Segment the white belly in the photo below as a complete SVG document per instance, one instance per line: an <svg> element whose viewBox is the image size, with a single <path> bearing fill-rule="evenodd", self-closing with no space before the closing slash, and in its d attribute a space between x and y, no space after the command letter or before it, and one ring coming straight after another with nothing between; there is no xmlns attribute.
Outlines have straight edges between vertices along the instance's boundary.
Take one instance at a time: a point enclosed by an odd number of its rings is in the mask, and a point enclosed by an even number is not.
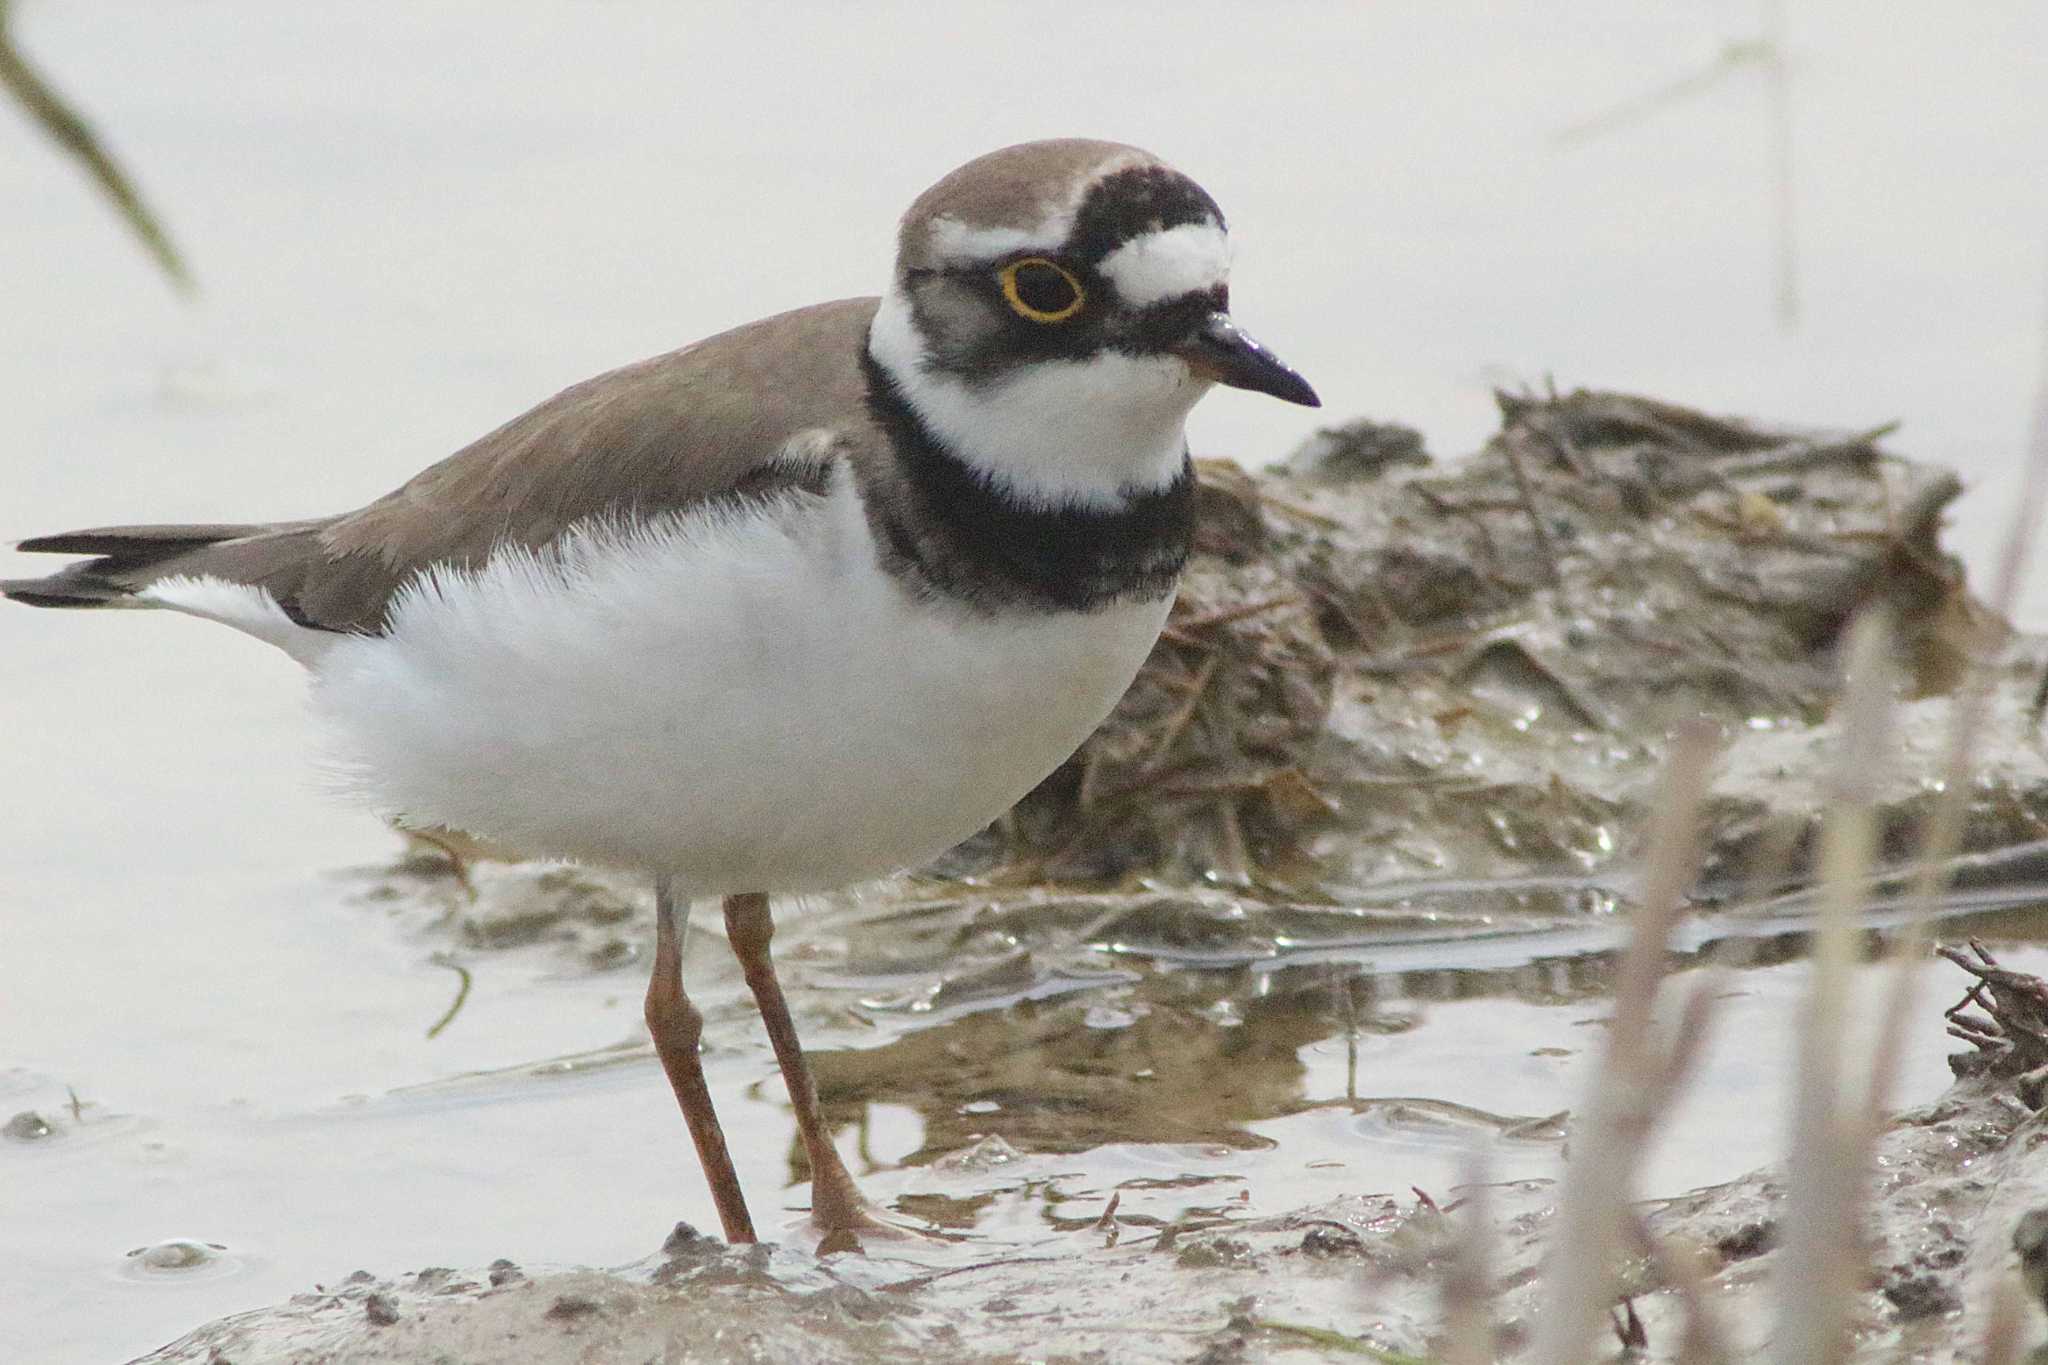
<svg viewBox="0 0 2048 1365"><path fill-rule="evenodd" d="M1162 600L1052 616L976 613L947 602L920 602L879 569L857 499L842 479L828 499L794 499L767 515L695 514L646 531L584 537L557 564L506 553L476 574L448 575L405 594L385 636L344 638L315 661L317 707L332 724L347 772L376 802L411 822L445 824L543 854L671 873L692 895L825 889L924 862L986 825L1062 762L1112 709L1154 643L1170 603Z"/></svg>

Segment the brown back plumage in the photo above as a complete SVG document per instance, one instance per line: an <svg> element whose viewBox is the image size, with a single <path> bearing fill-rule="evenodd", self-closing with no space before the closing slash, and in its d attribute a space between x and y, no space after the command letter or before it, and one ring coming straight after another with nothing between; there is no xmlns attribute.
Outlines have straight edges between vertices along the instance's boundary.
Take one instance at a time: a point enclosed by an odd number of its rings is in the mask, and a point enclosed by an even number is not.
<svg viewBox="0 0 2048 1365"><path fill-rule="evenodd" d="M792 434L823 427L854 446L872 444L859 363L876 300L854 298L774 316L572 386L357 511L310 522L101 528L30 539L21 550L98 556L45 578L0 582L0 594L35 606L114 606L154 581L178 575L205 575L264 588L303 625L338 631L377 632L400 585L431 565L478 566L501 544L543 549L577 522L600 516L645 518L774 485L770 462Z"/></svg>

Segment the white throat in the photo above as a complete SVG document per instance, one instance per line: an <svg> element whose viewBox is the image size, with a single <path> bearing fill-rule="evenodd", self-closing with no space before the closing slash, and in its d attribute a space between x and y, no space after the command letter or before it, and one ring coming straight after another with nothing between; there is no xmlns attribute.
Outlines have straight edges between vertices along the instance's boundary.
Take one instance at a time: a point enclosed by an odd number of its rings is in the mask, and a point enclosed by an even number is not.
<svg viewBox="0 0 2048 1365"><path fill-rule="evenodd" d="M1034 507L1115 507L1134 493L1162 488L1178 477L1186 450L1184 424L1188 412L1210 387L1176 356L1141 357L1106 351L1079 361L1049 360L1022 366L998 382L973 386L932 367L909 301L898 287L884 297L870 330L870 350L930 430L954 454L988 476L994 486Z"/></svg>

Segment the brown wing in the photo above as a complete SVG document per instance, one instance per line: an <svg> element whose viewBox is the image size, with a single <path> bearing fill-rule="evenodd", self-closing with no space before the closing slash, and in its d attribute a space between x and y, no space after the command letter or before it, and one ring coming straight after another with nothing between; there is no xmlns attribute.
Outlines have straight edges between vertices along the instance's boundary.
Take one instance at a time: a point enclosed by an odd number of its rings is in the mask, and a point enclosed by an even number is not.
<svg viewBox="0 0 2048 1365"><path fill-rule="evenodd" d="M265 525L115 527L36 538L20 549L101 556L42 579L0 583L5 595L40 606L107 606L159 579L180 574L209 575L262 587L300 624L337 631L378 632L398 587L432 564L479 565L501 544L543 548L575 523L601 515L640 518L776 486L795 477L770 463L791 435L806 429L866 429L860 358L876 300L855 298L778 315L572 386L358 511L319 521Z"/></svg>

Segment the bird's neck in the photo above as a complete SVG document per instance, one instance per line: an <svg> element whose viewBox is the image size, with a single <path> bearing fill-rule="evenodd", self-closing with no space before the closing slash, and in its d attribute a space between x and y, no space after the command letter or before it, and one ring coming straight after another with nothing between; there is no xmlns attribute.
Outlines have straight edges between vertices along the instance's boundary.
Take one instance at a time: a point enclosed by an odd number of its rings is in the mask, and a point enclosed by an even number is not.
<svg viewBox="0 0 2048 1365"><path fill-rule="evenodd" d="M986 611L1018 606L1091 611L1120 601L1155 600L1173 592L1192 543L1194 476L1177 423L1171 456L1148 454L1145 480L1121 481L1094 496L1048 499L993 476L988 448L969 450L928 417L872 346L863 355L869 410L891 446L890 475L868 494L869 518L884 555L895 568L918 576L931 589Z"/></svg>

